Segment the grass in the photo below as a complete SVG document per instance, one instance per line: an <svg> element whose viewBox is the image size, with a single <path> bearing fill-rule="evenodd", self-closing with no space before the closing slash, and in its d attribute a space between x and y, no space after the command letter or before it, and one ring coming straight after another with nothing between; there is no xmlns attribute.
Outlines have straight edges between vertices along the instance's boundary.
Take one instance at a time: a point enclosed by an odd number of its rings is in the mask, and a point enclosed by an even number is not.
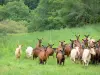
<svg viewBox="0 0 100 75"><path fill-rule="evenodd" d="M75 34L79 34L81 35L80 40L83 38L84 38L84 34L90 34L91 36L92 37L97 40L98 39L100 38L99 33L100 35L100 27L98 23L98 27L94 26L94 25L77 28L73 28L69 29L68 28L59 30L55 30L39 32L30 33L16 34L8 34L8 36L0 36L0 75L100 75L100 65L96 65L88 64L90 65L86 68L82 66L84 65L78 64L76 64L72 62L69 58L66 58L65 64L64 66L60 66L56 64L56 58L50 57L48 60L46 65L40 65L38 59L34 60L31 59L33 58L27 59L25 56L25 50L27 47L28 46L32 46L34 48L37 42L37 38L43 38L43 44L46 45L49 43L53 43L55 44L54 47L57 47L59 43L59 40L64 40L67 42L65 43L70 43L69 39L75 39ZM17 46L17 44L23 44L22 53L21 59L17 60L15 58L14 53L15 49Z"/></svg>

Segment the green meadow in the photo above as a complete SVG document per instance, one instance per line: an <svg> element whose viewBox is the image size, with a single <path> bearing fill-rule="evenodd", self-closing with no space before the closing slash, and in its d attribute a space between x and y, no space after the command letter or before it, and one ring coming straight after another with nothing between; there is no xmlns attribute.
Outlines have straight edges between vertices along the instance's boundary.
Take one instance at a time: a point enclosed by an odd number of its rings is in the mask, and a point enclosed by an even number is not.
<svg viewBox="0 0 100 75"><path fill-rule="evenodd" d="M89 34L91 39L92 38L93 38L97 40L100 39L100 24L95 24L97 25L90 25L82 27L70 28L65 28L65 29L45 31L29 33L12 34L7 34L6 36L0 35L0 75L100 75L100 64L96 65L91 64L90 63L88 67L85 67L81 64L76 64L71 61L70 58L68 58L66 57L65 65L64 66L60 66L56 64L56 58L51 57L47 60L47 64L45 65L40 65L39 62L38 57L36 60L32 60L32 58L28 59L26 58L25 51L28 46L32 46L33 48L35 47L37 42L37 38L43 38L43 45L48 45L46 44L51 43L55 45L52 47L57 47L59 45L59 41L64 40L67 42L65 43L70 43L70 39L76 39L75 36L75 34L80 34L80 41L83 37L84 39L84 34ZM22 50L22 54L20 59L16 60L14 53L15 53L15 49L19 43L23 45Z"/></svg>

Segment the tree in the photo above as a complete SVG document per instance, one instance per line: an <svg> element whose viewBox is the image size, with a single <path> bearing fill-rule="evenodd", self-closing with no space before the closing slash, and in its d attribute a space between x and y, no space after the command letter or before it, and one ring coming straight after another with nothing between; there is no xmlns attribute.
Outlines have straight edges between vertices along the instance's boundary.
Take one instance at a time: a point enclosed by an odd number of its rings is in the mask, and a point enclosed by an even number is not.
<svg viewBox="0 0 100 75"><path fill-rule="evenodd" d="M15 1L13 2L8 2L5 6L5 7L7 11L10 15L10 17L9 18L13 20L19 21L20 20L27 20L29 15L29 8L21 1Z"/></svg>
<svg viewBox="0 0 100 75"><path fill-rule="evenodd" d="M5 0L0 0L0 5L3 5L5 2Z"/></svg>
<svg viewBox="0 0 100 75"><path fill-rule="evenodd" d="M82 0L82 2L83 2L85 6L84 6L86 10L86 11L90 16L90 20L89 18L90 23L95 23L100 22L100 0Z"/></svg>
<svg viewBox="0 0 100 75"><path fill-rule="evenodd" d="M25 5L26 5L31 9L35 9L37 7L40 0L24 0Z"/></svg>
<svg viewBox="0 0 100 75"><path fill-rule="evenodd" d="M9 16L9 14L5 8L5 6L0 6L0 21L7 19Z"/></svg>
<svg viewBox="0 0 100 75"><path fill-rule="evenodd" d="M37 8L30 13L30 25L28 27L29 31L33 31L42 30L46 30L46 28L45 28L47 24L48 10L48 1L46 0L40 0L40 2Z"/></svg>

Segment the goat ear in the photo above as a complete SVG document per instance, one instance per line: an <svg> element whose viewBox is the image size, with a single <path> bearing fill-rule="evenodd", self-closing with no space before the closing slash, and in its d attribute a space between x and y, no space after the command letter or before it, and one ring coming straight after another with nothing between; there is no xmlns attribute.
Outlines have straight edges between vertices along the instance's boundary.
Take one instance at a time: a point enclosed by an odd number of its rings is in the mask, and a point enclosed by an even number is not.
<svg viewBox="0 0 100 75"><path fill-rule="evenodd" d="M66 42L65 47L67 44Z"/></svg>
<svg viewBox="0 0 100 75"><path fill-rule="evenodd" d="M70 41L72 41L71 38Z"/></svg>
<svg viewBox="0 0 100 75"><path fill-rule="evenodd" d="M99 42L99 40L95 41L98 42Z"/></svg>
<svg viewBox="0 0 100 75"><path fill-rule="evenodd" d="M87 36L89 37L91 35L88 34Z"/></svg>
<svg viewBox="0 0 100 75"><path fill-rule="evenodd" d="M76 42L78 40L73 40Z"/></svg>
<svg viewBox="0 0 100 75"><path fill-rule="evenodd" d="M16 46L18 47L20 45L17 44Z"/></svg>
<svg viewBox="0 0 100 75"><path fill-rule="evenodd" d="M85 40L83 39L82 39L83 41Z"/></svg>
<svg viewBox="0 0 100 75"><path fill-rule="evenodd" d="M48 45L50 45L49 42Z"/></svg>
<svg viewBox="0 0 100 75"><path fill-rule="evenodd" d="M92 37L89 38L92 39Z"/></svg>
<svg viewBox="0 0 100 75"><path fill-rule="evenodd" d="M52 46L54 45L53 43Z"/></svg>
<svg viewBox="0 0 100 75"><path fill-rule="evenodd" d="M45 46L43 45L42 45L43 47Z"/></svg>
<svg viewBox="0 0 100 75"><path fill-rule="evenodd" d="M94 44L96 43L92 41L93 45Z"/></svg>

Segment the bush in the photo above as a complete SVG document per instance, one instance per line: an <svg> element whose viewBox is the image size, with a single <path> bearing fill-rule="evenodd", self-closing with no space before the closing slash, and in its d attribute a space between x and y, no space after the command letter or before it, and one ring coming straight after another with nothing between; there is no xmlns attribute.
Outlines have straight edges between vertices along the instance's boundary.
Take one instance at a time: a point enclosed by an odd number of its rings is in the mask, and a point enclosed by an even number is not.
<svg viewBox="0 0 100 75"><path fill-rule="evenodd" d="M1 21L0 24L0 33L22 33L27 32L27 27L25 27L25 22L19 21L21 22L18 22L10 20L5 20L7 21Z"/></svg>

